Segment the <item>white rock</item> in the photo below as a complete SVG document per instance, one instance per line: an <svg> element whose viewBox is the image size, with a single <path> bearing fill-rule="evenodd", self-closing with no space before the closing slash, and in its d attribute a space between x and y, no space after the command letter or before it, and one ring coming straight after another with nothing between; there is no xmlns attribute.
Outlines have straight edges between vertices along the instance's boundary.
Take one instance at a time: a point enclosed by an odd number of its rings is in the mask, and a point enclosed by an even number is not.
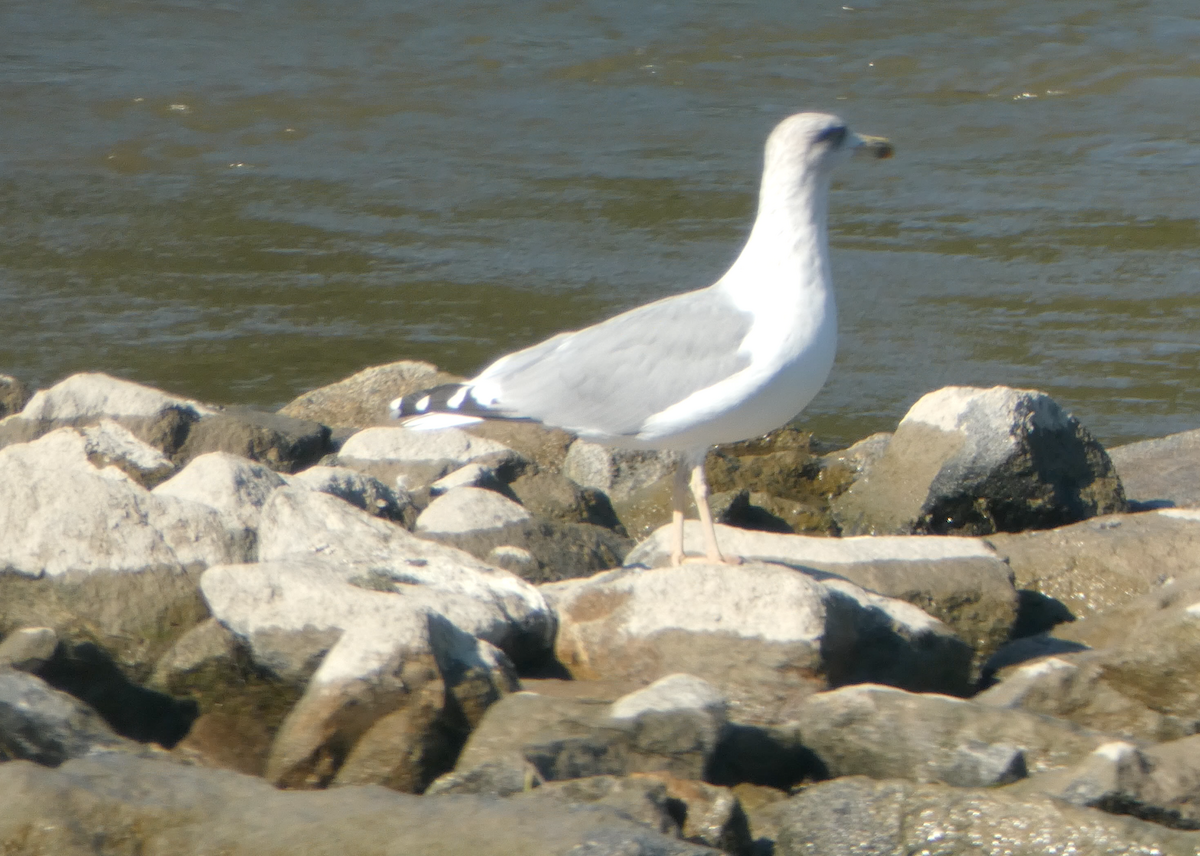
<svg viewBox="0 0 1200 856"><path fill-rule="evenodd" d="M358 432L347 439L338 453L339 457L361 461L388 461L411 462L450 460L462 465L483 457L500 453L514 454L510 448L496 441L474 436L464 431L454 428L435 431L419 431L396 427L371 427Z"/></svg>
<svg viewBox="0 0 1200 856"><path fill-rule="evenodd" d="M113 462L127 471L131 469L145 478L156 478L169 473L174 466L170 459L158 449L146 443L122 426L106 417L96 424L79 429L85 439L85 447L89 457Z"/></svg>
<svg viewBox="0 0 1200 856"><path fill-rule="evenodd" d="M500 528L512 524L532 519L532 515L521 505L493 491L472 487L461 487L450 491L434 500L417 518L415 528L417 532L436 534L452 534Z"/></svg>
<svg viewBox="0 0 1200 856"><path fill-rule="evenodd" d="M81 373L70 376L49 389L37 391L17 417L28 420L67 421L87 419L103 416L114 417L152 417L171 407L176 407L191 411L197 415L206 415L214 411L197 402L169 395L153 388L100 373Z"/></svg>
<svg viewBox="0 0 1200 856"><path fill-rule="evenodd" d="M562 466L563 474L581 486L599 489L615 500L622 499L674 472L678 458L673 452L617 449L577 439L570 447Z"/></svg>
<svg viewBox="0 0 1200 856"><path fill-rule="evenodd" d="M708 682L689 674L675 673L659 679L648 686L620 698L611 705L609 714L612 719L634 719L648 712L666 712L691 709L705 711L724 720L726 702L723 696Z"/></svg>
<svg viewBox="0 0 1200 856"><path fill-rule="evenodd" d="M391 516L397 513L412 500L407 494L402 497L378 479L346 467L316 466L288 478L288 483L332 495L374 515Z"/></svg>
<svg viewBox="0 0 1200 856"><path fill-rule="evenodd" d="M33 442L0 449L0 530L7 534L0 542L0 567L31 576L58 576L69 572L134 571L168 567L191 568L247 559L248 541L229 532L217 512L200 504L167 496L155 496L113 467L98 469L88 461L86 439L74 429L58 429Z"/></svg>
<svg viewBox="0 0 1200 856"><path fill-rule="evenodd" d="M491 482L495 482L497 478L493 468L479 463L473 463L457 469L445 476L433 482L430 486L430 492L431 496L437 497L461 487L483 487Z"/></svg>
<svg viewBox="0 0 1200 856"><path fill-rule="evenodd" d="M169 496L203 504L217 511L229 520L231 526L253 530L257 529L262 507L274 490L285 484L285 480L278 474L266 467L239 456L224 452L213 452L196 457L176 475L153 490L154 495L162 497Z"/></svg>

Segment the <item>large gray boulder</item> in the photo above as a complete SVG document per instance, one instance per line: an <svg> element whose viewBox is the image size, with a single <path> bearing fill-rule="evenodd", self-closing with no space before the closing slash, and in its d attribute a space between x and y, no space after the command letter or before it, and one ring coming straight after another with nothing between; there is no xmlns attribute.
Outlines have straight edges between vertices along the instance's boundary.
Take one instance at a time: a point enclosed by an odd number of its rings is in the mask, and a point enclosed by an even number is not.
<svg viewBox="0 0 1200 856"><path fill-rule="evenodd" d="M1069 853L1090 856L1131 856L1135 854L1159 854L1163 856L1195 856L1200 840L1197 834L1173 830L1132 818L1115 816L1070 805L1041 794L1025 795L1008 788L973 789L895 780L877 781L860 777L848 777L812 786L773 808L779 825L774 851L777 856L840 856L844 854L938 854L942 856L974 856L981 853L1015 856L1044 856L1051 853Z"/></svg>
<svg viewBox="0 0 1200 856"><path fill-rule="evenodd" d="M1016 781L1028 774L1074 764L1111 738L1056 718L1020 711L999 709L944 695L908 693L891 687L863 684L811 696L798 711L793 733L795 741L811 751L829 776L866 775L876 779L901 778L922 782L938 782L961 787L988 787Z"/></svg>
<svg viewBox="0 0 1200 856"><path fill-rule="evenodd" d="M1166 509L1159 511L1106 516L1047 531L991 535L985 540L1012 569L1017 588L1037 593L1062 605L1073 618L1082 619L1121 606L1141 595L1153 593L1169 582L1200 572L1200 509Z"/></svg>
<svg viewBox="0 0 1200 856"><path fill-rule="evenodd" d="M913 533L978 535L1060 526L1091 517L1127 510L1120 478L1103 448L1075 418L1042 392L999 387L990 388L948 387L928 394L915 403L901 422L883 454L833 505L844 534L896 534Z"/></svg>
<svg viewBox="0 0 1200 856"><path fill-rule="evenodd" d="M205 417L191 427L179 453L183 460L214 452L227 452L255 461L282 473L294 473L316 463L331 450L329 428L319 423L241 407L224 409Z"/></svg>
<svg viewBox="0 0 1200 856"><path fill-rule="evenodd" d="M144 856L196 856L218 853L228 856L273 856L293 853L308 856L360 853L399 856L436 853L445 856L572 856L611 854L634 856L715 856L719 851L671 838L602 805L567 805L551 800L512 801L489 797L416 797L376 787L343 787L307 793L279 791L262 779L231 772L114 755L69 761L55 770L20 761L0 765L0 846L6 853L76 855L132 851Z"/></svg>
<svg viewBox="0 0 1200 856"><path fill-rule="evenodd" d="M801 570L833 574L870 591L911 603L947 624L975 649L977 663L982 663L1009 638L1017 618L1018 597L1010 567L981 539L947 536L888 536L831 538L752 531L718 525L718 542L727 555L784 565ZM624 565L656 567L669 562L671 526L662 527L628 554ZM703 553L702 533L698 522L690 521L685 525L685 551Z"/></svg>
<svg viewBox="0 0 1200 856"><path fill-rule="evenodd" d="M946 625L906 602L871 593L845 580L827 575L819 577L777 565L750 562L737 566L700 564L652 569L623 568L591 577L546 585L541 588L558 613L560 624L556 645L558 660L578 679L654 680L678 670L706 679L731 701L731 715L747 723L787 722L807 694L846 684L872 680L921 691L966 692L973 650Z"/></svg>
<svg viewBox="0 0 1200 856"><path fill-rule="evenodd" d="M1001 681L975 697L976 702L1058 716L1088 727L1134 738L1169 740L1200 732L1200 685L1193 679L1200 669L1200 574L1192 574L1090 618L1057 627L1052 636L1041 638L1033 648L1059 652L1000 672ZM995 659L1005 657L1005 649Z"/></svg>
<svg viewBox="0 0 1200 856"><path fill-rule="evenodd" d="M309 420L332 426L362 428L385 422L389 419L389 404L393 399L412 392L462 379L439 371L435 365L418 361L400 361L364 369L349 377L335 383L305 393L280 409L279 414L299 419Z"/></svg>
<svg viewBox="0 0 1200 856"><path fill-rule="evenodd" d="M154 489L155 496L172 497L202 504L220 513L231 530L257 530L262 507L274 490L285 484L283 477L264 465L227 452L211 452L196 457L174 476Z"/></svg>
<svg viewBox="0 0 1200 856"><path fill-rule="evenodd" d="M1022 793L1040 792L1079 806L1096 808L1117 814L1126 814L1180 829L1200 830L1200 734L1143 748L1124 741L1107 742L1074 765L1027 779L1017 790Z"/></svg>
<svg viewBox="0 0 1200 856"><path fill-rule="evenodd" d="M1109 455L1120 476L1130 501L1142 508L1200 506L1200 428L1109 449Z"/></svg>

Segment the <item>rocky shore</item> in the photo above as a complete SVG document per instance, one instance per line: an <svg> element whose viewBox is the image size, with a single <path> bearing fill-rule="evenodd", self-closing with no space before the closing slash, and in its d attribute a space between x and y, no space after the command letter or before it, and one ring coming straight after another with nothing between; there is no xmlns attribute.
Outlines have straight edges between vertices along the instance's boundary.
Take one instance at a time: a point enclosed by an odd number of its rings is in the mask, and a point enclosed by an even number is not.
<svg viewBox="0 0 1200 856"><path fill-rule="evenodd" d="M1035 390L943 388L921 398L894 430L836 451L794 428L713 451L707 464L722 547L742 564L667 566L671 457L614 451L523 422L418 434L385 421L391 398L450 379L429 364L406 362L372 368L269 413L205 404L100 374L78 374L36 393L0 375L0 836L3 854L703 854L1200 854L1200 430L1107 450L1048 396ZM688 526L689 549L700 552L700 530Z"/></svg>

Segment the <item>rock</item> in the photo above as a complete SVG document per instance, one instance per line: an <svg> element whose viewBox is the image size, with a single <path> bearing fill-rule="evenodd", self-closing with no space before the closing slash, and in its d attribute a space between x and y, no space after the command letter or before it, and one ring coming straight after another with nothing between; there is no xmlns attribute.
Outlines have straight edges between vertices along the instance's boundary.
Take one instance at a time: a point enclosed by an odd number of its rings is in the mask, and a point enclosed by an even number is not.
<svg viewBox="0 0 1200 856"><path fill-rule="evenodd" d="M54 689L35 676L8 668L0 668L0 761L27 760L50 766L56 766L71 758L83 757L96 752L140 752L140 745L115 734L94 710L72 696Z"/></svg>
<svg viewBox="0 0 1200 856"><path fill-rule="evenodd" d="M1113 856L1140 853L1168 856L1194 856L1200 840L1195 834L1172 830L1131 818L1118 817L1076 807L1041 795L1022 795L1009 788L973 789L894 780L878 781L860 777L848 777L811 786L774 809L780 822L774 852L778 856L810 856L830 854L950 854L1002 853L1017 856L1044 856L1050 852Z"/></svg>
<svg viewBox="0 0 1200 856"><path fill-rule="evenodd" d="M1181 507L1200 507L1200 429L1118 447L1108 450L1111 459L1118 472L1130 501L1138 510L1168 506Z"/></svg>
<svg viewBox="0 0 1200 856"><path fill-rule="evenodd" d="M834 451L821 456L820 461L823 468L828 468L839 465L843 466L856 476L870 469L884 454L893 436L890 432L876 432L844 449Z"/></svg>
<svg viewBox="0 0 1200 856"><path fill-rule="evenodd" d="M461 487L437 497L418 517L415 524L417 534L459 534L500 528L532 519L530 513L518 503L492 491L474 487Z"/></svg>
<svg viewBox="0 0 1200 856"><path fill-rule="evenodd" d="M158 449L139 439L134 434L110 419L102 419L96 424L79 429L84 438L87 455L90 462L99 469L113 465L142 486L152 488L173 474L175 470L175 464Z"/></svg>
<svg viewBox="0 0 1200 856"><path fill-rule="evenodd" d="M408 526L415 522L417 512L411 496L406 492L398 493L377 479L351 469L343 467L314 466L292 477L288 483L335 496L372 515L404 524Z"/></svg>
<svg viewBox="0 0 1200 856"><path fill-rule="evenodd" d="M460 487L471 487L487 489L508 495L507 487L500 480L492 467L479 463L471 463L457 469L438 479L429 485L429 493L431 497L438 497Z"/></svg>
<svg viewBox="0 0 1200 856"><path fill-rule="evenodd" d="M465 431L474 436L492 440L512 449L523 459L532 463L532 469L545 473L560 473L570 446L575 442L575 436L561 429L549 428L534 422L499 420L486 420L464 427Z"/></svg>
<svg viewBox="0 0 1200 856"><path fill-rule="evenodd" d="M202 589L213 614L247 646L255 663L284 683L306 688L275 738L267 770L269 778L292 787L370 781L417 792L451 766L459 745L490 703L516 687L511 659L520 665L546 658L555 621L536 589L457 550L417 539L399 526L373 517L329 495L287 487L277 490L264 508L260 533L261 564L214 567L202 577Z"/></svg>
<svg viewBox="0 0 1200 856"><path fill-rule="evenodd" d="M657 832L674 837L681 837L681 826L674 814L678 813L677 806L673 805L662 782L639 778L611 776L593 776L547 783L531 791L522 792L521 801L553 802L570 806L591 805L602 805Z"/></svg>
<svg viewBox="0 0 1200 856"><path fill-rule="evenodd" d="M18 412L25 407L31 395L26 385L18 379L8 375L0 374L0 419Z"/></svg>
<svg viewBox="0 0 1200 856"><path fill-rule="evenodd" d="M666 773L635 773L630 778L661 782L665 786L667 799L674 801L676 806L683 805L684 813L680 833L685 840L704 844L728 853L750 855L754 852L748 819L739 799L730 789L694 780L676 778Z"/></svg>
<svg viewBox="0 0 1200 856"><path fill-rule="evenodd" d="M12 631L0 643L0 669L6 667L27 672L37 672L52 656L58 643L58 635L51 627L24 627Z"/></svg>
<svg viewBox="0 0 1200 856"><path fill-rule="evenodd" d="M212 452L226 452L258 462L278 472L294 473L316 463L329 451L330 429L318 423L245 408L231 408L201 420L192 427L180 453L187 460Z"/></svg>
<svg viewBox="0 0 1200 856"><path fill-rule="evenodd" d="M365 428L389 420L389 404L395 398L430 387L462 380L456 376L441 372L432 364L416 361L400 361L365 369L336 383L307 392L280 409L280 415L329 425Z"/></svg>
<svg viewBox="0 0 1200 856"><path fill-rule="evenodd" d="M545 783L535 767L514 753L506 756L483 762L461 772L455 770L444 774L434 781L425 791L426 796L450 794L484 794L504 797L541 787Z"/></svg>
<svg viewBox="0 0 1200 856"><path fill-rule="evenodd" d="M490 467L501 481L511 480L527 466L527 461L511 449L495 441L475 436L459 429L451 428L434 431L412 430L397 426L367 428L352 435L342 446L336 458L338 464L367 473L386 483L397 483L411 491L427 485L468 464L477 462Z"/></svg>
<svg viewBox="0 0 1200 856"><path fill-rule="evenodd" d="M903 418L882 457L834 502L834 512L844 534L902 534L911 533L983 535L1065 525L1090 517L1127 510L1118 474L1102 447L1077 420L1041 391L994 388L948 387L923 396Z"/></svg>
<svg viewBox="0 0 1200 856"><path fill-rule="evenodd" d="M462 788L461 782L496 782L498 787L512 787L518 781L530 781L529 764L542 782L598 776L622 776L637 772L662 772L682 778L699 779L705 774L725 722L723 701L707 683L688 675L674 675L607 705L593 700L558 698L523 691L504 698L490 708L468 740L451 775L437 789Z"/></svg>
<svg viewBox="0 0 1200 856"><path fill-rule="evenodd" d="M975 697L977 702L1059 716L1091 728L1136 738L1169 740L1200 732L1200 689L1192 677L1200 666L1200 575L1191 575L1106 613L1056 628L1059 643L1075 643L1075 647L1095 647L1075 653L1061 653L1050 658L1034 661L1002 674L1002 681Z"/></svg>
<svg viewBox="0 0 1200 856"><path fill-rule="evenodd" d="M257 530L262 507L273 491L285 483L283 478L266 466L227 452L211 452L194 458L175 476L154 489L155 496L170 496L208 506L221 514L231 529Z"/></svg>
<svg viewBox="0 0 1200 856"><path fill-rule="evenodd" d="M833 574L871 591L911 603L950 626L975 650L980 665L1008 639L1017 617L1018 598L1008 566L987 544L977 539L948 536L880 536L833 539L820 537L747 531L718 525L718 542L727 555L789 566L807 572L816 571ZM670 526L661 528L626 556L625 566L661 566L670 560ZM690 520L685 526L685 549L693 554L704 552L699 524Z"/></svg>
<svg viewBox="0 0 1200 856"><path fill-rule="evenodd" d="M1200 510L1168 509L1160 511L1103 517L1048 531L992 535L986 540L1012 569L1017 587L1061 603L1073 618L1085 618L1123 604L1138 596L1156 591L1171 580L1200 572ZM1059 622L1068 616L1060 613Z"/></svg>
<svg viewBox="0 0 1200 856"><path fill-rule="evenodd" d="M180 634L205 616L193 575L209 565L249 559L254 543L245 533L231 533L218 513L209 507L168 496L154 495L113 467L98 469L88 460L86 439L74 429L59 429L34 442L0 449L0 530L7 534L0 544L0 632L27 626L52 627L66 642L99 642L124 666L141 675Z"/></svg>
<svg viewBox="0 0 1200 856"><path fill-rule="evenodd" d="M558 659L576 679L633 679L650 681L679 670L706 679L730 700L734 718L754 725L788 721L807 694L849 683L873 681L920 691L966 692L972 651L948 627L910 604L870 593L846 581L829 576L822 579L782 566L757 563L726 566L699 564L655 569L620 569L585 579L549 584L541 589L559 614Z"/></svg>
<svg viewBox="0 0 1200 856"><path fill-rule="evenodd" d="M1020 793L1040 792L1078 806L1096 808L1116 814L1126 814L1178 829L1200 830L1200 735L1142 748L1123 741L1105 743L1072 767L1056 770L1021 783Z"/></svg>
<svg viewBox="0 0 1200 856"><path fill-rule="evenodd" d="M247 648L215 619L209 618L186 633L158 660L148 686L194 703L198 714L184 738L174 747L174 753L196 763L235 770L252 775L263 775L272 739L284 718L301 695L301 688L277 679L256 666Z"/></svg>
<svg viewBox="0 0 1200 856"><path fill-rule="evenodd" d="M347 787L304 793L278 791L262 779L224 771L111 755L69 761L54 771L23 762L0 765L0 793L7 795L0 808L0 846L13 853L83 854L117 846L144 856L303 854L366 853L393 856L436 853L445 856L583 856L618 853L629 856L698 856L719 852L665 836L601 805L567 806L552 801L510 800L476 796L418 797L370 787Z"/></svg>
<svg viewBox="0 0 1200 856"><path fill-rule="evenodd" d="M423 532L422 535L482 558L497 557L507 569L536 584L586 576L620 565L633 543L608 529L588 524L571 524L532 519L495 528L458 533Z"/></svg>
<svg viewBox="0 0 1200 856"><path fill-rule="evenodd" d="M172 396L152 388L99 373L81 373L69 377L47 390L38 390L18 414L0 420L0 446L31 441L59 427L93 425L106 418L116 421L143 441L169 455L177 454L192 426L202 416L212 414L213 410L197 402Z"/></svg>
<svg viewBox="0 0 1200 856"><path fill-rule="evenodd" d="M674 473L678 457L671 452L629 450L609 447L577 439L570 447L562 466L562 474L580 486L598 489L615 501L627 499L636 492Z"/></svg>
<svg viewBox="0 0 1200 856"><path fill-rule="evenodd" d="M921 782L939 782L960 787L988 787L1010 783L1033 773L1074 764L1111 738L1062 720L1016 710L1004 710L942 695L908 693L894 688L867 684L847 687L809 697L797 713L793 739L814 753L828 777L865 775L878 779L901 778Z"/></svg>
<svg viewBox="0 0 1200 856"><path fill-rule="evenodd" d="M581 487L561 474L540 471L523 475L508 485L512 493L531 513L541 518L561 523L586 523L612 529L621 535L625 533L609 499L604 493L594 488Z"/></svg>

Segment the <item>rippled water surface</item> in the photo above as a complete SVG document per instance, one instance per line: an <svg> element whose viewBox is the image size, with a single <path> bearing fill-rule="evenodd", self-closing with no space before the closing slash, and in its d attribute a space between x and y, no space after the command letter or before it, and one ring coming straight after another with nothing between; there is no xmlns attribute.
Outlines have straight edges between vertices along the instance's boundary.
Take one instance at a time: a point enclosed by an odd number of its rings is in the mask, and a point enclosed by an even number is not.
<svg viewBox="0 0 1200 856"><path fill-rule="evenodd" d="M860 130L892 137L897 158L845 168L834 190L831 232L843 325L837 368L804 420L825 439L848 441L890 426L921 393L949 383L1033 385L1051 392L1109 444L1200 426L1197 366L1200 349L1200 10L1193 2L945 2L735 2L692 4L537 2L401 4L385 0L210 2L7 0L0 6L0 370L42 386L78 369L99 369L211 401L274 406L368 365L412 356L465 374L502 352L656 297L709 284L735 256L751 222L763 137L780 117L804 108L837 111Z"/></svg>

